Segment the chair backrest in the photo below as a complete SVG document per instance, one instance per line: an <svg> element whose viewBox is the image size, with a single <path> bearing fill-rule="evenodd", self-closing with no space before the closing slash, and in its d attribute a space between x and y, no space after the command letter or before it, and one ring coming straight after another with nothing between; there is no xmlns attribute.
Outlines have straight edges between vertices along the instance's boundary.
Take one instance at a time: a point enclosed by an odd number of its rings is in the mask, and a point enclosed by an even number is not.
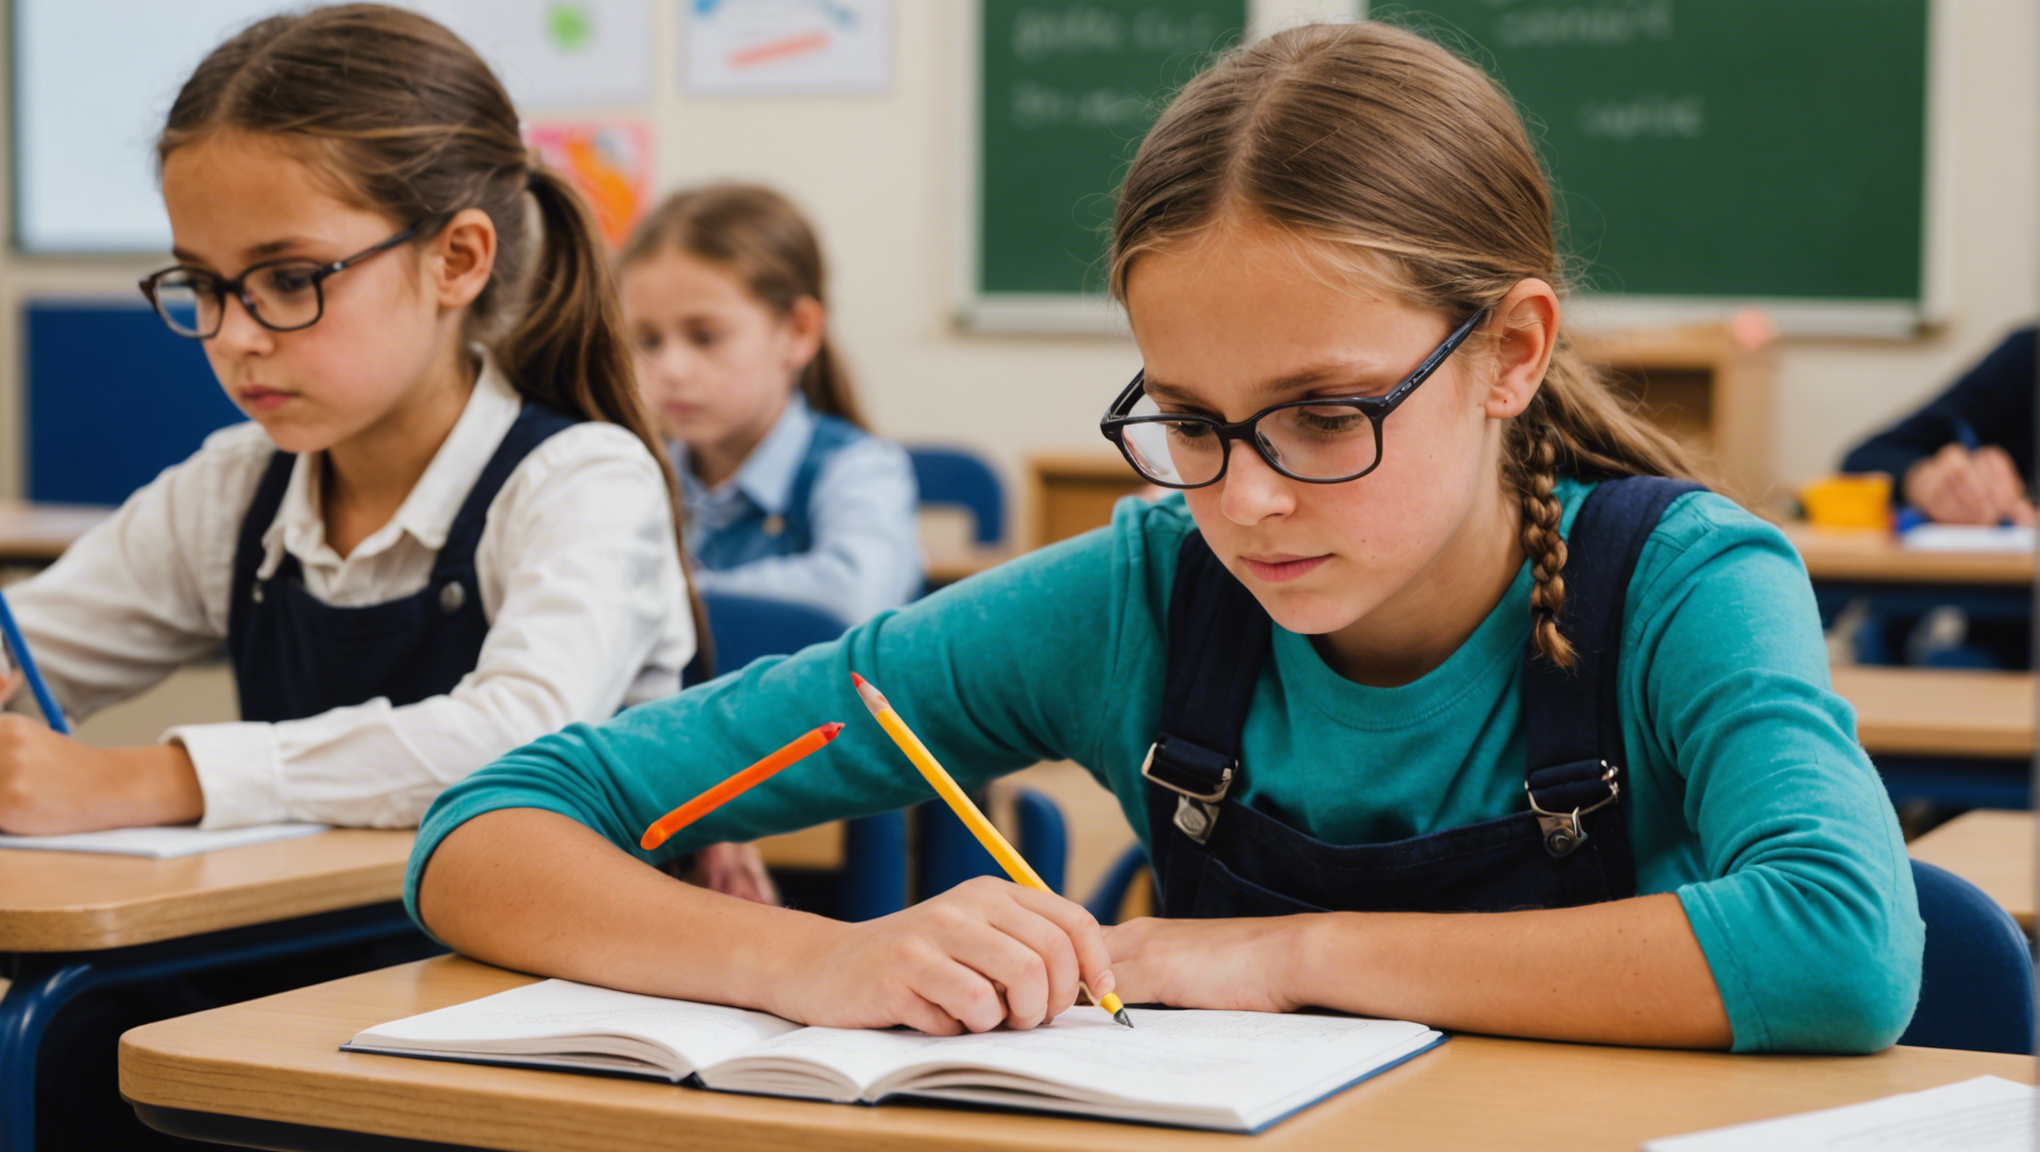
<svg viewBox="0 0 2040 1152"><path fill-rule="evenodd" d="M921 504L960 506L968 510L974 520L974 540L981 545L995 545L1005 537L1005 495L997 473L985 460L968 450L933 446L909 446L907 450L913 465Z"/></svg>
<svg viewBox="0 0 2040 1152"><path fill-rule="evenodd" d="M702 598L707 611L715 652L716 667L719 673L734 672L761 656L790 654L808 646L837 638L848 628L844 622L819 609L795 603L716 591L703 591Z"/></svg>
<svg viewBox="0 0 2040 1152"><path fill-rule="evenodd" d="M2032 1052L2035 1023L2033 956L2028 942L2012 917L1977 886L1942 868L1915 860L1912 867L1926 933L1921 995L1913 1019L1898 1043L1910 1045L2027 1054Z"/></svg>
<svg viewBox="0 0 2040 1152"><path fill-rule="evenodd" d="M925 899L981 875L1005 878L1007 874L948 807L939 800L921 804L916 811L919 864L916 879L917 897ZM1016 849L1053 892L1062 893L1067 877L1068 849L1067 823L1056 801L1034 789L1022 787L1015 791Z"/></svg>

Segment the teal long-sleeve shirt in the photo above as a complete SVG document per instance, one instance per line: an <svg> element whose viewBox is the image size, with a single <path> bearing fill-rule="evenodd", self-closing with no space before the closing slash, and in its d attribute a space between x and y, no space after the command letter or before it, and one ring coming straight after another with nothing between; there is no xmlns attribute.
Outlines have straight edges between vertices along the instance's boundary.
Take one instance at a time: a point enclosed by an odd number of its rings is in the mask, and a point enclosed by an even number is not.
<svg viewBox="0 0 2040 1152"><path fill-rule="evenodd" d="M418 876L447 832L486 810L528 807L563 813L652 864L712 843L743 840L919 803L933 793L863 709L849 679L853 668L876 685L966 789L1043 760L1074 759L1109 787L1142 840L1148 836L1139 769L1159 722L1166 650L1166 611L1180 542L1196 527L1179 497L1156 503L1122 502L1110 527L1032 554L857 627L837 642L766 661L596 726L576 726L522 748L444 792L422 823L405 891L415 916ZM1702 492L1675 501L1643 550L1628 593L1620 676L1630 823L1638 893L1677 893L1719 988L1739 1051L1870 1052L1892 1043L1909 1019L1919 987L1923 932L1902 840L1878 777L1854 739L1854 712L1832 690L1811 591L1797 555L1779 532L1722 498ZM1420 835L1521 811L1526 743L1517 682L1530 629L1528 565L1471 637L1439 667L1403 687L1369 688L1336 675L1306 637L1276 627L1242 739L1243 801L1331 844L1363 844ZM645 854L635 841L658 816L809 728L836 719L850 725L835 742ZM1588 485L1563 480L1558 488L1568 528Z"/></svg>

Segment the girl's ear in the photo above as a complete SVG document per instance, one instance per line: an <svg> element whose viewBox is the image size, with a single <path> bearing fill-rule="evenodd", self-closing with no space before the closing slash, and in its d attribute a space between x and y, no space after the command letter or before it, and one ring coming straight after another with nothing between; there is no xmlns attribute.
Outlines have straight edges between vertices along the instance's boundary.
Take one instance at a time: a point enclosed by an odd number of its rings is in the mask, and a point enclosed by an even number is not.
<svg viewBox="0 0 2040 1152"><path fill-rule="evenodd" d="M1497 419L1517 416L1525 410L1541 384L1554 351L1559 329L1560 306L1554 288L1538 278L1523 279L1496 306L1489 322L1495 334L1493 359L1497 370L1485 400L1486 415Z"/></svg>
<svg viewBox="0 0 2040 1152"><path fill-rule="evenodd" d="M819 351L826 332L826 309L820 301L810 296L803 296L794 302L784 320L788 337L784 367L789 373L798 374L812 361Z"/></svg>
<svg viewBox="0 0 2040 1152"><path fill-rule="evenodd" d="M442 308L454 309L468 306L479 296L489 281L497 251L497 234L492 218L477 207L457 212L427 247L428 287Z"/></svg>

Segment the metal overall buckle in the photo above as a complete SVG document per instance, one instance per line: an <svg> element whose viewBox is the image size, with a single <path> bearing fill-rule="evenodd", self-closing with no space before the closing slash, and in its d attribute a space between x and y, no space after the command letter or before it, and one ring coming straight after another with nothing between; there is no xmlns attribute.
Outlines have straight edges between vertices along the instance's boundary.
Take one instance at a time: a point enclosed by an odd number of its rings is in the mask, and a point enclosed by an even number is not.
<svg viewBox="0 0 2040 1152"><path fill-rule="evenodd" d="M1197 793L1155 775L1152 768L1159 742L1151 744L1141 768L1141 775L1148 780L1179 794L1173 824L1199 845L1206 844L1213 831L1219 810L1217 806L1226 796L1233 778L1235 764L1223 770L1217 788L1209 793Z"/></svg>
<svg viewBox="0 0 2040 1152"><path fill-rule="evenodd" d="M1619 797L1620 787L1616 780L1620 769L1603 760L1601 778L1608 788L1608 795L1590 806L1574 808L1570 813L1546 811L1539 806L1527 780L1525 789L1531 811L1537 815L1548 853L1554 857L1566 857L1589 839L1580 817L1607 806Z"/></svg>

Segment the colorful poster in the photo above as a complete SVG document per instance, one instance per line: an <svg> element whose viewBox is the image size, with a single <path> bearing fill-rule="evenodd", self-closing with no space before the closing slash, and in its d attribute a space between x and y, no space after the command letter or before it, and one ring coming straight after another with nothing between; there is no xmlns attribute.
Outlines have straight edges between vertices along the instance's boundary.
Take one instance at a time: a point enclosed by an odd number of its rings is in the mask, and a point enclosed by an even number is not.
<svg viewBox="0 0 2040 1152"><path fill-rule="evenodd" d="M608 122L540 122L526 124L527 139L547 165L566 176L590 203L602 232L612 248L619 246L648 208L653 178L653 130L643 121L612 121Z"/></svg>
<svg viewBox="0 0 2040 1152"><path fill-rule="evenodd" d="M685 36L686 86L691 93L707 95L881 91L890 86L892 0L685 0L687 18Z"/></svg>

